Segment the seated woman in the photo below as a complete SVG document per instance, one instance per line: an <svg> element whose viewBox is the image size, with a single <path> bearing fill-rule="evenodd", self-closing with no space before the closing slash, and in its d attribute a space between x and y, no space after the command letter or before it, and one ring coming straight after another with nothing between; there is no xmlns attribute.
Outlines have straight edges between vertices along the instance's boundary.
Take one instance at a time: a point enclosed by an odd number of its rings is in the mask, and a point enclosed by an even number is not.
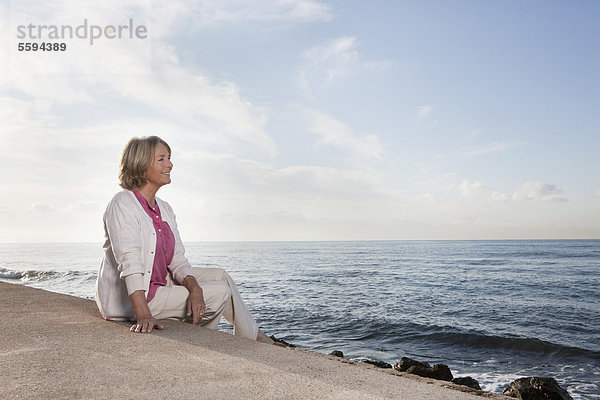
<svg viewBox="0 0 600 400"><path fill-rule="evenodd" d="M104 215L104 227L105 233L104 256L98 275L96 286L96 302L103 317L108 320L137 320L130 330L134 332L150 332L154 329L164 329L158 320L169 318L190 318L194 324L198 323L215 330L222 316L234 326L234 334L267 343L274 343L257 326L242 299L235 283L225 270L218 268L192 268L184 254L184 248L178 232L174 213L169 204L156 197L157 190L171 182L170 173L173 167L170 148L166 142L155 136L130 139L122 154L119 178L123 190L116 194L109 203Z"/></svg>

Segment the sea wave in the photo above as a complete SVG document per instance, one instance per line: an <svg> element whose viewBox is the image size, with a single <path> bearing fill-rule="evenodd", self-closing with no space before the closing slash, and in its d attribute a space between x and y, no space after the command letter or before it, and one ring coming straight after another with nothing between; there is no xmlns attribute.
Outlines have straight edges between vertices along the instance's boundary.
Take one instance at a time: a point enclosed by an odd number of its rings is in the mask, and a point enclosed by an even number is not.
<svg viewBox="0 0 600 400"><path fill-rule="evenodd" d="M594 360L600 360L600 352L582 348L566 346L534 338L487 335L479 333L454 331L443 331L426 333L421 335L415 335L415 338L444 344L452 346L458 345L471 348L492 349L495 351L524 352L531 352L538 356L542 355L560 358L586 358Z"/></svg>
<svg viewBox="0 0 600 400"><path fill-rule="evenodd" d="M86 271L57 271L51 270L47 271L43 270L27 270L21 271L8 269L6 268L0 267L0 279L13 280L19 280L23 282L40 282L55 279L69 280L72 279L80 279L91 280L95 279L94 274Z"/></svg>
<svg viewBox="0 0 600 400"><path fill-rule="evenodd" d="M501 354L530 353L536 357L546 357L564 360L570 359L587 360L594 362L600 361L600 351L577 347L567 346L531 337L510 336L497 335L480 331L467 330L452 326L441 326L433 324L423 324L407 321L392 322L378 320L366 324L362 321L363 329L357 329L357 321L349 321L339 324L334 323L330 325L332 330L352 341L369 341L386 344L388 346L422 343L427 343L429 347L433 347L438 349L461 348L465 349L467 354L484 356L488 353Z"/></svg>

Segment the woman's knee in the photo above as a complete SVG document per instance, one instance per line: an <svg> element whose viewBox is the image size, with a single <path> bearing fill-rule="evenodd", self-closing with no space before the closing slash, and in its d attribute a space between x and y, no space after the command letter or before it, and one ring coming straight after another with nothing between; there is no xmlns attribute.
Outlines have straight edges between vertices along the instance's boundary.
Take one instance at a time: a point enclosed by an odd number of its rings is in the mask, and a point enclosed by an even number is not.
<svg viewBox="0 0 600 400"><path fill-rule="evenodd" d="M201 285L202 289L203 289L205 301L208 307L210 305L215 305L211 308L219 308L220 305L228 302L232 295L230 286L223 282L216 281L212 282L208 282Z"/></svg>
<svg viewBox="0 0 600 400"><path fill-rule="evenodd" d="M197 267L192 267L192 271L195 276L199 282L208 281L225 281L228 275L226 271L222 268L218 267L205 268Z"/></svg>

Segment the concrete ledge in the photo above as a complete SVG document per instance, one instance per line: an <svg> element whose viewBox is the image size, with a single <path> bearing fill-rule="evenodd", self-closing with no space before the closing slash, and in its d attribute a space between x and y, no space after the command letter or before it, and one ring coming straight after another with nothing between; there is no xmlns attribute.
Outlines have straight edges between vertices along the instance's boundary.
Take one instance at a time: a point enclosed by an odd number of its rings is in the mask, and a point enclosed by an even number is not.
<svg viewBox="0 0 600 400"><path fill-rule="evenodd" d="M312 352L268 345L176 321L165 321L165 330L149 334L134 334L128 331L130 324L103 321L93 301L7 283L0 282L0 398L72 399L155 398L250 399L418 399L478 400L482 396L500 399L511 399L500 395L475 391L448 383L411 376Z"/></svg>

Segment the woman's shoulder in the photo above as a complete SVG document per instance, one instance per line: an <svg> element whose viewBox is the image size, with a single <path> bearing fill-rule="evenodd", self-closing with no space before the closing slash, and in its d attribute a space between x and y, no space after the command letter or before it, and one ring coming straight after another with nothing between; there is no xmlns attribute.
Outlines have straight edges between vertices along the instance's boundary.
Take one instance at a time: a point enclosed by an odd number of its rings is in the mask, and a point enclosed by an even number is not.
<svg viewBox="0 0 600 400"><path fill-rule="evenodd" d="M133 192L125 189L118 192L113 196L109 202L107 207L110 208L113 206L129 206L133 205L137 201Z"/></svg>
<svg viewBox="0 0 600 400"><path fill-rule="evenodd" d="M135 196L133 192L129 190L124 189L118 192L112 197L111 202L118 202L129 201L133 200Z"/></svg>
<svg viewBox="0 0 600 400"><path fill-rule="evenodd" d="M158 204L161 209L168 209L171 213L173 212L172 208L168 202L158 197L156 197L156 200Z"/></svg>

